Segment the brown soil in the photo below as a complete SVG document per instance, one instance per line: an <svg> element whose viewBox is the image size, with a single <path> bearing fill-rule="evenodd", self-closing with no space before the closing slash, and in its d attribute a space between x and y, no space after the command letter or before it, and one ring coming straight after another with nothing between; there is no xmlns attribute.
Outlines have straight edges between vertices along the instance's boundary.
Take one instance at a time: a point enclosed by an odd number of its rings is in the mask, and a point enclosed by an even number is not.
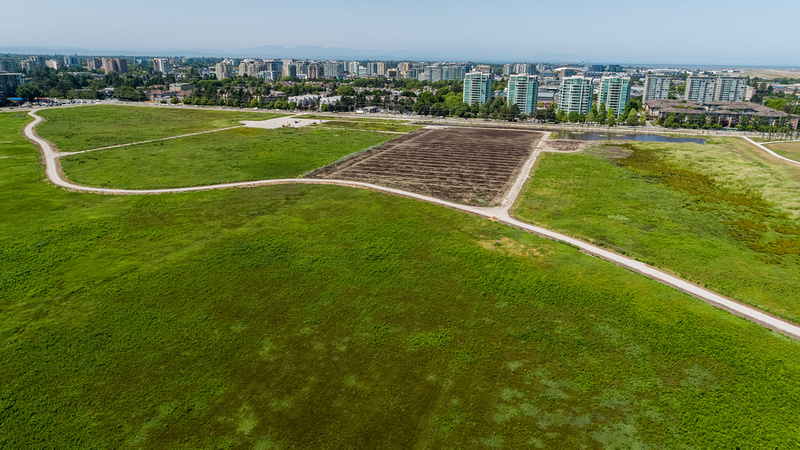
<svg viewBox="0 0 800 450"><path fill-rule="evenodd" d="M542 133L530 131L452 127L419 130L388 142L349 160L315 171L309 177L360 181L405 190L459 203L486 206L501 201L503 195L510 187L520 168L533 151Z"/></svg>

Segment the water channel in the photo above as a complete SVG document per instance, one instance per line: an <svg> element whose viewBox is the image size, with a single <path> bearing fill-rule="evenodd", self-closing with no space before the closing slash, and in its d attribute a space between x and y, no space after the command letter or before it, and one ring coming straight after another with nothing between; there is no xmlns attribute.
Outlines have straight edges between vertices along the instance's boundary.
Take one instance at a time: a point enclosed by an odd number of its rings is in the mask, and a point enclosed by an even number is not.
<svg viewBox="0 0 800 450"><path fill-rule="evenodd" d="M670 136L643 134L618 134L606 132L576 132L563 130L558 132L558 139L583 140L593 141L604 140L631 140L647 142L692 143L705 144L705 138L674 137Z"/></svg>

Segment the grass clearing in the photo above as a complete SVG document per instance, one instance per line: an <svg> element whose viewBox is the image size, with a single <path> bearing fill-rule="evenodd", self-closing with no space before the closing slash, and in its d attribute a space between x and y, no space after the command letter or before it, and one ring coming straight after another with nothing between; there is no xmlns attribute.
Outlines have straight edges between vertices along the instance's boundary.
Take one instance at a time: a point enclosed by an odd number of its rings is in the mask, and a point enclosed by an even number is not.
<svg viewBox="0 0 800 450"><path fill-rule="evenodd" d="M609 143L578 154L546 154L539 162L533 178L527 184L516 206L515 214L522 219L565 232L624 253L744 302L797 322L800 318L800 229L797 217L797 193L800 187L796 170L788 166L769 163L740 141L725 139L699 146L694 144Z"/></svg>
<svg viewBox="0 0 800 450"><path fill-rule="evenodd" d="M343 128L359 130L376 131L409 132L422 128L418 126L404 124L391 123L380 121L371 122L361 121L328 120L323 122L322 126L327 127Z"/></svg>
<svg viewBox="0 0 800 450"><path fill-rule="evenodd" d="M369 133L346 130L332 130L308 127L267 130L252 128L239 128L201 135L67 156L61 158L63 171L72 181L89 186L135 189L148 189L205 185L231 182L296 177L330 163L347 155L387 141L393 136L380 133Z"/></svg>
<svg viewBox="0 0 800 450"><path fill-rule="evenodd" d="M79 107L59 108L42 110L38 114L47 120L36 127L38 134L52 143L61 151L78 151L120 144L124 144L192 133L196 132L236 126L240 120L264 120L285 116L284 114L261 113L246 111L229 111L194 109L171 107L151 107L116 105L93 105Z"/></svg>
<svg viewBox="0 0 800 450"><path fill-rule="evenodd" d="M764 146L780 155L790 159L794 159L796 161L800 161L800 142L787 142L783 143L772 143Z"/></svg>
<svg viewBox="0 0 800 450"><path fill-rule="evenodd" d="M46 184L36 148L19 135L28 118L0 113L0 154L0 259L0 447L201 448L232 447L425 447L429 448L616 447L785 448L796 446L800 418L795 411L800 392L800 344L569 247L472 216L408 199L341 187L292 185L151 196L108 196L68 192Z"/></svg>

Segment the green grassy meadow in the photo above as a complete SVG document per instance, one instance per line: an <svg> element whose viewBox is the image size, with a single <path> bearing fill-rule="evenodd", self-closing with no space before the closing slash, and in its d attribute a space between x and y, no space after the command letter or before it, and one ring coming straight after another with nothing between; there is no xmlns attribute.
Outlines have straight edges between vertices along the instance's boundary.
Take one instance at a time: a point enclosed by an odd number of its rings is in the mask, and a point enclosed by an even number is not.
<svg viewBox="0 0 800 450"><path fill-rule="evenodd" d="M37 113L47 120L37 126L37 133L52 143L61 151L77 151L175 136L197 132L236 126L240 120L265 120L286 115L243 111L229 111L194 109L170 107L150 107L115 105L91 105L78 107L46 109Z"/></svg>
<svg viewBox="0 0 800 450"><path fill-rule="evenodd" d="M800 161L800 142L784 142L780 143L772 143L765 146L782 156L799 161Z"/></svg>
<svg viewBox="0 0 800 450"><path fill-rule="evenodd" d="M289 185L148 196L111 196L69 192L47 184L36 148L19 134L28 117L0 113L0 311L0 448L510 448L793 448L799 444L800 344L575 249L480 218L413 200L342 187Z"/></svg>
<svg viewBox="0 0 800 450"><path fill-rule="evenodd" d="M239 128L200 135L66 156L61 158L62 169L71 181L90 186L135 189L146 189L193 186L242 181L297 177L306 172L319 168L347 155L387 141L395 136L388 134L306 127L273 129Z"/></svg>
<svg viewBox="0 0 800 450"><path fill-rule="evenodd" d="M800 190L800 170L772 162L741 140L721 139L704 145L690 144L609 143L597 145L579 154L544 154L516 205L515 213L519 218L570 234L632 256L734 298L794 321L800 322L800 238L796 193Z"/></svg>
<svg viewBox="0 0 800 450"><path fill-rule="evenodd" d="M368 131L381 131L402 132L404 133L413 131L422 127L400 123L395 123L383 121L358 121L336 120L327 120L321 126L328 127L343 128Z"/></svg>

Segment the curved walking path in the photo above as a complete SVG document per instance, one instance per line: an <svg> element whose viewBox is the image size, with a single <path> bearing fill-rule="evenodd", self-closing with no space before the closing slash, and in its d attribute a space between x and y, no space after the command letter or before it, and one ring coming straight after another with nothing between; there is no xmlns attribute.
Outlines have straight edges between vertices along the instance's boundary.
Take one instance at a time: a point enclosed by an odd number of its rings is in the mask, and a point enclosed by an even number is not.
<svg viewBox="0 0 800 450"><path fill-rule="evenodd" d="M459 204L423 195L392 188L361 182L321 179L278 179L220 184L194 187L142 190L111 189L82 186L70 182L61 177L59 170L58 158L63 155L54 151L49 143L35 134L34 129L43 119L32 110L28 114L36 119L24 128L25 136L41 148L45 160L47 177L57 186L76 191L93 193L130 195L145 194L180 193L239 187L250 187L283 184L311 184L336 185L368 189L427 202L474 214L554 240L574 246L587 254L601 258L650 278L658 282L675 288L710 304L800 341L800 327L796 325L667 273L641 262L560 233L519 221L511 216L509 210L519 194L548 137L545 133L537 146L523 166L509 191L498 207L478 207Z"/></svg>
<svg viewBox="0 0 800 450"><path fill-rule="evenodd" d="M750 138L746 136L740 136L745 140L756 146L762 150L775 157L785 161L796 165L800 165L800 162L785 157L780 155L766 147L760 143L754 141Z"/></svg>

